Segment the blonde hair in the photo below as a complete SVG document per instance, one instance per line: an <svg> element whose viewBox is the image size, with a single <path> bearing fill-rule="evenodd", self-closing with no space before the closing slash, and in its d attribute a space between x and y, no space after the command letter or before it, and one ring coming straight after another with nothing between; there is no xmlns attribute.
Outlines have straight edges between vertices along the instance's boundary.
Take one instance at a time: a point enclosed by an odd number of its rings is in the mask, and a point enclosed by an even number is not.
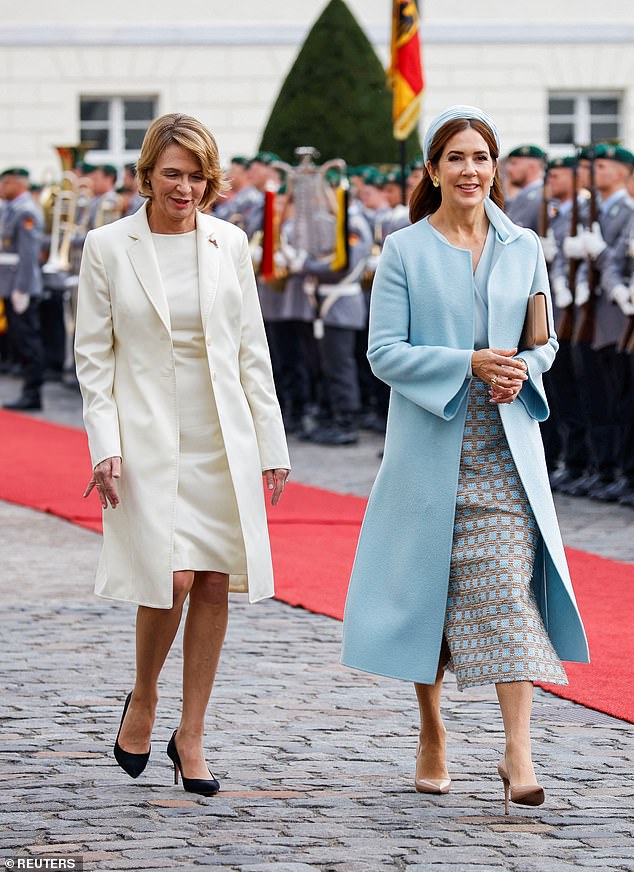
<svg viewBox="0 0 634 872"><path fill-rule="evenodd" d="M191 116L179 113L168 113L154 120L146 132L137 164L137 176L140 194L150 199L154 196L148 177L164 149L172 143L178 144L192 153L200 163L203 174L207 181L205 192L198 206L201 211L209 209L219 195L230 187L221 168L217 145L213 136L206 126Z"/></svg>

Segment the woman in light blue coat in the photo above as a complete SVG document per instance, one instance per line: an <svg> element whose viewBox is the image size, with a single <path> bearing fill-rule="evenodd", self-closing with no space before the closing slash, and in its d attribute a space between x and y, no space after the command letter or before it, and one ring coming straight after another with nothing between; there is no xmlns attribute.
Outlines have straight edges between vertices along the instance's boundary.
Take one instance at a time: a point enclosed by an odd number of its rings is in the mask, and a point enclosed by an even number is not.
<svg viewBox="0 0 634 872"><path fill-rule="evenodd" d="M368 356L374 373L392 388L384 458L370 498L359 541L344 617L343 663L354 668L415 682L421 717L414 786L423 793L447 793L450 783L445 757L445 732L439 708L444 668L454 670L459 688L495 683L506 734L505 754L498 767L507 800L536 806L545 800L532 765L530 727L533 681L567 682L561 659L588 662L588 650L569 575L549 485L539 427L549 413L541 375L551 367L558 345L553 331L546 346L518 350L529 295L544 290L550 302L546 267L537 235L513 224L502 212L503 197L497 167L500 144L493 120L475 107L454 106L431 123L423 144L427 172L411 199L412 225L388 237L373 285Z"/></svg>

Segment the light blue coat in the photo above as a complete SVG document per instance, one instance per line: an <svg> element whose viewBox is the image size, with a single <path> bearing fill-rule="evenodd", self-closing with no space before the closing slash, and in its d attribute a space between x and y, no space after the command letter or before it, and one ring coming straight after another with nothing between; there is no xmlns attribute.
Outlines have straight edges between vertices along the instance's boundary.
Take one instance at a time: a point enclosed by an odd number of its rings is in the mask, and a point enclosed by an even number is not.
<svg viewBox="0 0 634 872"><path fill-rule="evenodd" d="M423 220L388 237L373 284L368 357L375 375L392 387L383 461L371 494L362 528L345 609L342 663L378 674L430 684L435 681L445 617L459 468L474 344L474 307L471 252L448 245ZM536 554L533 584L544 622L559 656L565 660L588 662L587 642L573 592L549 484L539 426L549 413L541 375L551 367L559 344L553 331L548 345L521 353L530 373L516 402L498 406L508 444L542 535ZM512 223L488 198L484 206L497 234L488 283L490 348L512 349L518 346L529 294L542 290L550 297L546 266L537 235Z"/></svg>

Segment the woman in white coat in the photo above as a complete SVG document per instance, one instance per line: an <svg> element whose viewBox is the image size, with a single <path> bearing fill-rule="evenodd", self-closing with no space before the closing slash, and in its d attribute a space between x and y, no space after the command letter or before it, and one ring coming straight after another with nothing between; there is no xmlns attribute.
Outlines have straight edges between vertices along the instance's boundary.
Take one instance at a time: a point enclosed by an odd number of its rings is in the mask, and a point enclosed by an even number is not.
<svg viewBox="0 0 634 872"><path fill-rule="evenodd" d="M171 113L154 121L146 135L136 171L146 203L136 214L87 234L80 275L75 350L93 471L85 496L96 488L104 511L104 541L95 584L97 595L137 604L135 684L125 703L114 756L127 773L136 778L146 766L158 698L157 679L177 632L185 599L190 599L183 642L183 704L180 722L166 750L186 790L212 796L220 787L206 765L203 749L204 719L227 625L229 589L248 592L251 602L274 594L262 477L264 473L274 506L279 501L288 475L289 459L279 406L277 401L246 236L235 226L204 214L224 186L216 144L210 132L194 118Z"/></svg>

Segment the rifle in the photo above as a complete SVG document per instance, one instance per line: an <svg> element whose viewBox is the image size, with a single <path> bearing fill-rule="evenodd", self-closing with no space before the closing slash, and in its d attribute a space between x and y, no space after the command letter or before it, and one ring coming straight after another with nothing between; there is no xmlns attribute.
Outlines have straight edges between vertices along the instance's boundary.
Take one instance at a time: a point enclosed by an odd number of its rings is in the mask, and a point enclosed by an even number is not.
<svg viewBox="0 0 634 872"><path fill-rule="evenodd" d="M628 316L627 322L623 337L619 346L619 350L623 350L629 354L634 354L634 316ZM632 254L632 238L630 238L628 248L628 270L630 278L630 284L634 283L634 258ZM634 228L631 231L631 237L634 236Z"/></svg>
<svg viewBox="0 0 634 872"><path fill-rule="evenodd" d="M575 337L575 342L586 343L591 343L594 338L596 298L595 293L600 281L600 273L593 259L588 257L587 261L588 269L588 282L590 293L589 300L581 308L581 317ZM590 230L598 219L598 199L595 185L594 164L594 151L590 151L589 155L590 161L590 179L589 226Z"/></svg>
<svg viewBox="0 0 634 872"><path fill-rule="evenodd" d="M559 323L557 329L558 337L563 341L572 342L574 329L575 313L575 304L573 298L573 302L561 312ZM578 231L579 212L578 203L578 184L577 161L575 161L573 168L573 181L571 219L570 236L576 236ZM568 285L574 297L577 273L579 265L579 261L574 258L569 258L568 271Z"/></svg>
<svg viewBox="0 0 634 872"><path fill-rule="evenodd" d="M547 236L550 224L549 205L549 201L547 181L548 170L546 170L543 183L542 192L542 197L538 225L539 236L543 238Z"/></svg>

